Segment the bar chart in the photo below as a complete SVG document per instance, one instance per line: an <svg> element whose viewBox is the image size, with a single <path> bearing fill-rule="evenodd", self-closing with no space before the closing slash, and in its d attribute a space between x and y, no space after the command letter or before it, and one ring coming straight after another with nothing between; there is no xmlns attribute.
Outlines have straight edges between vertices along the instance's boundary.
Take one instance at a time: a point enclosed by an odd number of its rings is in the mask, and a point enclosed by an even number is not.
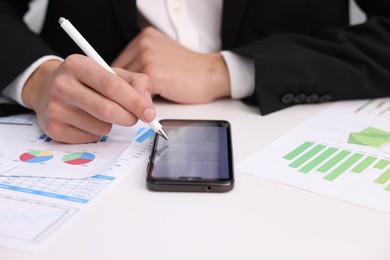
<svg viewBox="0 0 390 260"><path fill-rule="evenodd" d="M354 110L354 114L369 114L374 116L383 117L387 117L389 121L390 119L390 101L387 99L373 99L365 101L361 104Z"/></svg>
<svg viewBox="0 0 390 260"><path fill-rule="evenodd" d="M44 142L48 142L47 143L52 141L52 139L44 133L43 133L39 135L38 139ZM105 142L107 141L108 137L107 135L103 135L105 136L101 136L100 139L94 142L90 142L92 145L92 143Z"/></svg>
<svg viewBox="0 0 390 260"><path fill-rule="evenodd" d="M142 143L149 138L150 138L155 135L155 134L154 130L150 128L140 127L136 133L135 140L138 143Z"/></svg>
<svg viewBox="0 0 390 260"><path fill-rule="evenodd" d="M311 172L318 172L326 174L322 179L329 181L333 181L343 174L349 173L360 174L370 167L380 170L384 169L390 164L390 159L383 159L376 156L363 154L365 153L355 152L337 147L324 145L309 141L306 141L282 157L286 160L291 161L288 166L291 168L295 168L300 173L307 174ZM390 179L390 169L386 169L380 176L374 180L375 183L380 184L386 184ZM385 187L385 190L390 191L390 184Z"/></svg>

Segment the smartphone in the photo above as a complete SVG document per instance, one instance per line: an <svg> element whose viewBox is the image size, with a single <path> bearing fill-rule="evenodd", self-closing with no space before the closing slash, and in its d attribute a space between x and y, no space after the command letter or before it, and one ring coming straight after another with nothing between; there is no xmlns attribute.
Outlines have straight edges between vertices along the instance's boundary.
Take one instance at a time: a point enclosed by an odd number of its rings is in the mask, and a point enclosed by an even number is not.
<svg viewBox="0 0 390 260"><path fill-rule="evenodd" d="M220 120L174 120L168 119L159 121L170 139L166 140L158 135L155 135L154 143L147 167L147 186L150 190L159 191L178 191L207 192L225 192L231 190L234 186L233 161L231 134L231 127L229 122Z"/></svg>

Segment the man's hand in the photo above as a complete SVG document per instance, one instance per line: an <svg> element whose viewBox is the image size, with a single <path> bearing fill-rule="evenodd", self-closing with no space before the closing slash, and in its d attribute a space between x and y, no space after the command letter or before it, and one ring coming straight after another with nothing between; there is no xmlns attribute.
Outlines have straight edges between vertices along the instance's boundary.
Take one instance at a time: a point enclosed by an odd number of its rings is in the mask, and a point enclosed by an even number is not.
<svg viewBox="0 0 390 260"><path fill-rule="evenodd" d="M141 32L121 53L111 65L117 67L132 71L143 73L150 77L152 88L152 94L157 94L169 100L179 103L201 103L210 102L219 98L230 96L230 82L227 67L222 56L218 53L208 54L203 54L194 52L182 46L162 33L152 27L148 27Z"/></svg>
<svg viewBox="0 0 390 260"><path fill-rule="evenodd" d="M120 69L116 69L117 76L106 70L88 57L80 55L71 55L62 62L53 60L44 63L31 75L24 87L22 95L23 101L36 112L39 124L48 136L60 142L75 143L82 143L94 141L111 130L113 124L128 126L135 124L139 118L145 122L151 122L155 117L155 111L151 99L149 90L150 86L148 77L144 75L130 72Z"/></svg>

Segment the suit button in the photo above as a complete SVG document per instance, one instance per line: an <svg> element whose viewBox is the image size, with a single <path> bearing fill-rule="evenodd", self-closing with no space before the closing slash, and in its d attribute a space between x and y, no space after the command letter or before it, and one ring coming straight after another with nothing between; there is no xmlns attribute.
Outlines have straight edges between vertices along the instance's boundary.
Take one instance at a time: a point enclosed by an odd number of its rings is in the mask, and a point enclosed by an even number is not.
<svg viewBox="0 0 390 260"><path fill-rule="evenodd" d="M312 94L310 95L306 98L306 102L309 103L313 103L318 101L319 100L319 96L316 94Z"/></svg>
<svg viewBox="0 0 390 260"><path fill-rule="evenodd" d="M283 94L281 101L283 102L281 103L288 104L289 104L294 100L295 96L293 94L289 93L288 93L284 95Z"/></svg>
<svg viewBox="0 0 390 260"><path fill-rule="evenodd" d="M298 104L303 102L305 100L306 96L305 94L298 94L294 99L294 103Z"/></svg>
<svg viewBox="0 0 390 260"><path fill-rule="evenodd" d="M334 98L330 95L326 94L324 95L319 98L319 102L327 102L332 100Z"/></svg>

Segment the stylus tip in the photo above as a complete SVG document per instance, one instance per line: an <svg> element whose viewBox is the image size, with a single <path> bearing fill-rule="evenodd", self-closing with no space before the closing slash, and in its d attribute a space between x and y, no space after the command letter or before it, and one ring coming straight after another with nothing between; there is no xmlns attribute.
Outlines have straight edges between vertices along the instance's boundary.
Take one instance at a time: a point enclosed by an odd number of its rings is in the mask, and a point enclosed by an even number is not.
<svg viewBox="0 0 390 260"><path fill-rule="evenodd" d="M157 131L157 135L158 134L166 140L168 140L168 136L165 131L161 128L161 129Z"/></svg>

